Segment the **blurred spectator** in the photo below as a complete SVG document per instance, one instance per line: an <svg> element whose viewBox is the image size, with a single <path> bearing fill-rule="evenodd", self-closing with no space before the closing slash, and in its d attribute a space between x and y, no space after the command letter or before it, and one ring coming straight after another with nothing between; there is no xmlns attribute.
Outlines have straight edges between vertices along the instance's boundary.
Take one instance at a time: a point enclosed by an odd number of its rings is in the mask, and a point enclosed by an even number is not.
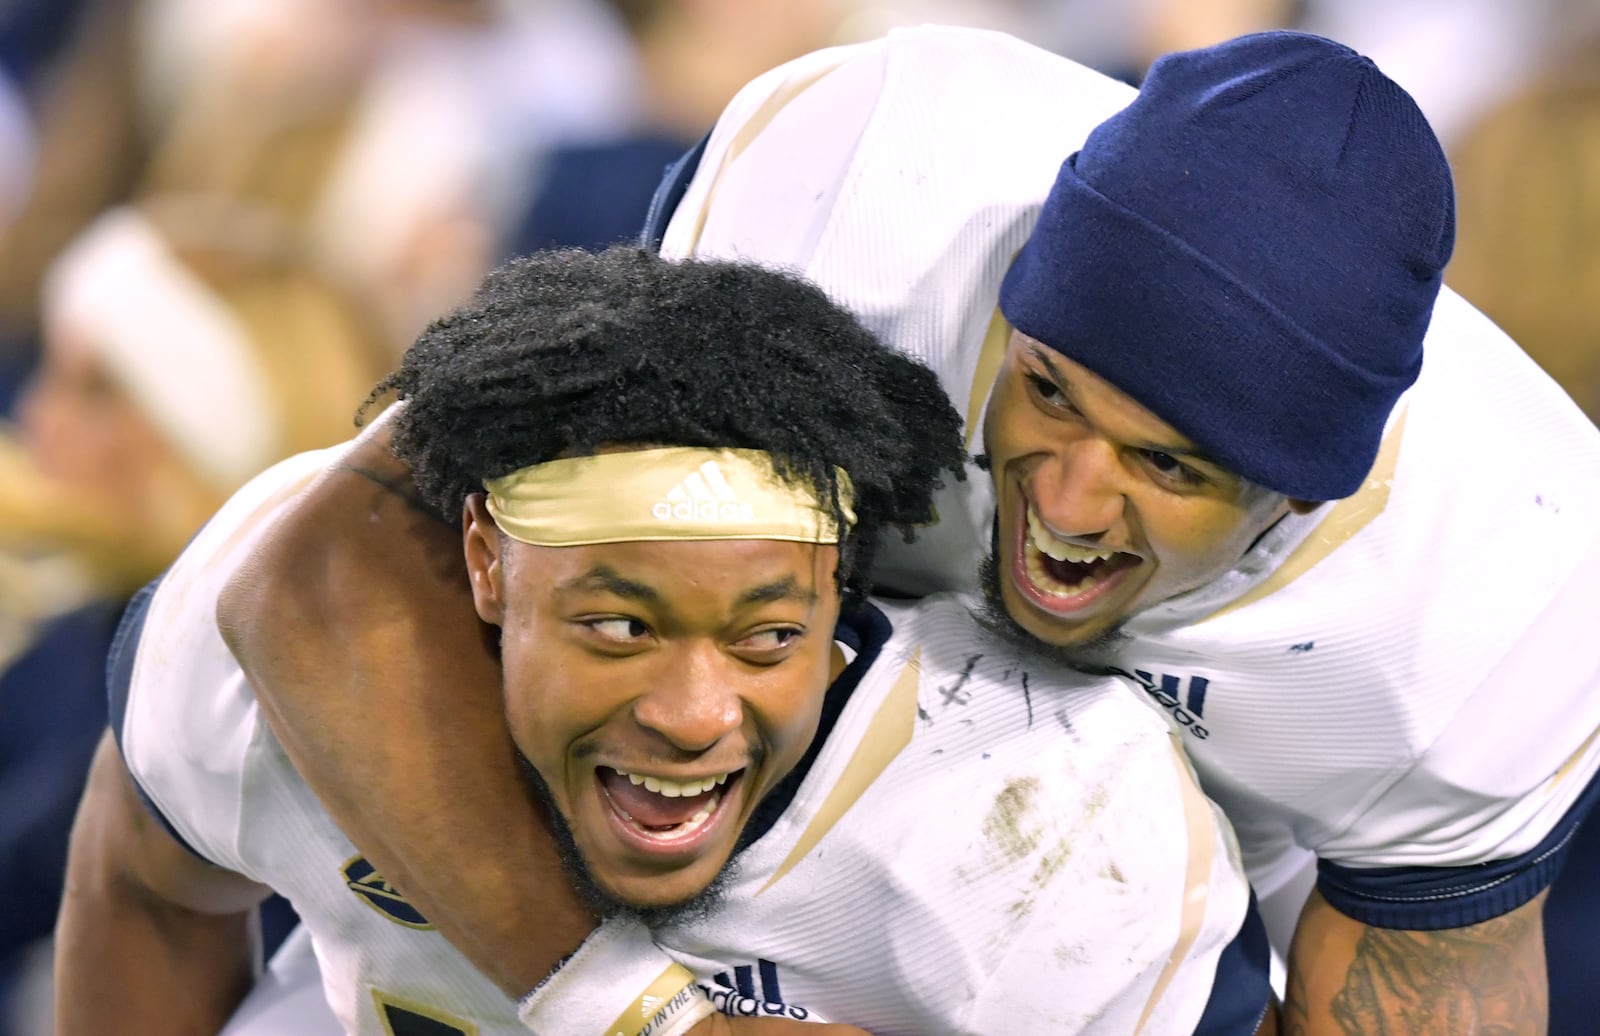
<svg viewBox="0 0 1600 1036"><path fill-rule="evenodd" d="M1448 147L1486 107L1497 103L1540 66L1552 38L1570 34L1573 23L1600 18L1600 3L1590 0L1291 0L1015 0L1008 1L1026 27L1019 35L1108 73L1136 83L1153 58L1169 51L1208 45L1240 34L1274 28L1306 30L1338 40L1367 55L1412 94Z"/></svg>
<svg viewBox="0 0 1600 1036"><path fill-rule="evenodd" d="M1155 57L1167 52L1210 45L1234 36L1265 29L1294 27L1305 6L1305 0L1118 0L1007 0L1011 25L996 26L1127 82L1137 83ZM907 0L908 6L916 6L917 0Z"/></svg>
<svg viewBox="0 0 1600 1036"><path fill-rule="evenodd" d="M0 345L11 369L19 368L36 341L38 288L43 271L56 252L107 202L125 196L143 155L134 128L133 104L126 59L132 5L103 0L83 0L78 20L55 28L70 35L58 56L42 51L38 31L19 32L29 43L18 45L18 63L27 70L28 100L33 119L34 154L28 195L13 219L0 225Z"/></svg>
<svg viewBox="0 0 1600 1036"><path fill-rule="evenodd" d="M29 99L40 75L66 41L84 0L8 0L0 5L0 234L20 210L31 184L34 158L33 118Z"/></svg>
<svg viewBox="0 0 1600 1036"><path fill-rule="evenodd" d="M1451 284L1497 322L1600 424L1600 31L1589 35L1586 43L1481 120L1453 151L1459 210L1457 248L1447 276Z"/></svg>
<svg viewBox="0 0 1600 1036"><path fill-rule="evenodd" d="M51 64L40 20L0 40L29 78L29 115L10 140L36 140L36 160L7 166L8 183L29 188L22 209L0 220L0 405L30 362L39 367L19 408L20 431L0 434L0 922L0 1032L5 1034L17 975L49 962L27 948L53 927L66 839L90 751L104 722L103 657L126 593L160 569L240 481L286 453L346 438L353 411L419 325L469 287L490 259L488 224L510 208L493 209L492 169L514 169L516 155L499 156L476 54L493 36L492 3L467 0L83 0L84 13ZM123 199L181 192L204 201L153 203L96 216ZM336 287L319 271L343 266L357 283Z"/></svg>
<svg viewBox="0 0 1600 1036"><path fill-rule="evenodd" d="M55 263L45 286L46 349L38 374L18 407L24 440L47 485L76 497L74 529L62 542L87 558L112 590L136 587L161 568L234 488L279 457L348 437L354 407L387 365L387 354L374 339L368 319L298 256L291 238L273 214L206 200L169 201L115 209L100 217ZM61 507L37 516L46 529L62 530Z"/></svg>
<svg viewBox="0 0 1600 1036"><path fill-rule="evenodd" d="M500 65L493 61L507 17L494 0L366 0L377 9L368 30L376 44L349 110L348 124L309 211L308 232L321 262L356 283L385 323L395 358L427 322L465 298L492 263L498 228L511 218L522 189L517 181L522 159ZM327 0L304 0L320 10Z"/></svg>
<svg viewBox="0 0 1600 1036"><path fill-rule="evenodd" d="M16 82L0 67L0 231L11 222L27 194L32 175L33 159L32 129L25 102Z"/></svg>
<svg viewBox="0 0 1600 1036"><path fill-rule="evenodd" d="M105 722L103 660L115 619L128 593L163 568L223 499L249 476L290 452L331 444L349 436L353 413L389 362L370 320L339 289L300 259L282 224L269 214L201 200L116 208L98 218L52 265L45 283L45 349L38 373L21 398L19 431L0 439L0 716L0 974L17 966L28 946L53 928L70 824L90 755Z"/></svg>
<svg viewBox="0 0 1600 1036"><path fill-rule="evenodd" d="M605 0L633 43L638 78L636 111L632 123L610 133L576 134L554 141L535 167L538 180L525 214L503 247L511 255L560 246L595 248L636 237L664 168L708 131L727 102L749 80L786 60L837 42L848 15L858 7L856 0Z"/></svg>
<svg viewBox="0 0 1600 1036"><path fill-rule="evenodd" d="M1376 64L1411 93L1449 151L1462 133L1484 110L1498 103L1530 75L1542 57L1546 30L1555 0L1309 0L1302 28L1339 40L1372 58Z"/></svg>
<svg viewBox="0 0 1600 1036"><path fill-rule="evenodd" d="M1299 17L1301 5L1291 0L1169 0L1156 5L1143 26L1139 67L1146 70L1157 57L1170 52L1210 46L1241 35L1292 26Z"/></svg>
<svg viewBox="0 0 1600 1036"><path fill-rule="evenodd" d="M519 148L509 136L502 63L487 61L509 19L498 0L85 0L90 6L38 102L36 175L26 205L8 229L0 223L0 337L17 350L35 341L41 273L67 240L107 205L142 196L172 192L217 194L271 207L302 226L320 261L354 281L387 324L395 356L423 324L470 289L492 259L493 228L504 223L516 204Z"/></svg>
<svg viewBox="0 0 1600 1036"><path fill-rule="evenodd" d="M0 67L6 75L25 90L33 83L70 36L77 19L85 4L84 0L8 0L0 8Z"/></svg>

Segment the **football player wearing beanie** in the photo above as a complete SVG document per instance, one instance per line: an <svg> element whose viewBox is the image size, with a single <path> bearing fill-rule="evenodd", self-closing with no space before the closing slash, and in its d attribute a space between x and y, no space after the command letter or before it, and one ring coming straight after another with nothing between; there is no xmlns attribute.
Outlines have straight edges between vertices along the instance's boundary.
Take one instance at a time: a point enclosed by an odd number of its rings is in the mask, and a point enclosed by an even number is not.
<svg viewBox="0 0 1600 1036"><path fill-rule="evenodd" d="M1073 662L1131 676L1172 719L1205 782L1234 822L1259 895L1294 905L1277 941L1288 953L1289 1028L1314 1033L1483 1031L1588 1032L1600 997L1583 980L1600 911L1584 879L1600 856L1600 825L1587 824L1600 757L1600 433L1513 342L1440 282L1455 230L1450 170L1413 100L1362 56L1320 37L1272 32L1162 59L1138 92L1002 34L927 26L791 62L752 83L664 187L650 233L668 256L736 256L802 272L898 348L927 361L967 420L968 441L987 469L941 496L938 523L909 546L887 543L874 572L905 592L987 584L997 627L1048 645ZM270 658L271 635L326 621L327 644L306 646L352 686L374 686L383 656L355 657L355 594L289 586L284 562L237 586L238 643L329 792L394 784L394 772L329 752L374 709L436 699L421 685L334 696ZM397 829L430 805L395 794L362 802L374 830ZM464 860L496 846L492 823L449 831ZM417 869L407 879L445 891L450 871ZM512 779L489 762L457 786ZM496 923L482 906L461 914L483 933ZM283 543L281 557L316 562L306 544ZM490 959L518 953L508 925ZM1315 856L1315 891L1293 885Z"/></svg>

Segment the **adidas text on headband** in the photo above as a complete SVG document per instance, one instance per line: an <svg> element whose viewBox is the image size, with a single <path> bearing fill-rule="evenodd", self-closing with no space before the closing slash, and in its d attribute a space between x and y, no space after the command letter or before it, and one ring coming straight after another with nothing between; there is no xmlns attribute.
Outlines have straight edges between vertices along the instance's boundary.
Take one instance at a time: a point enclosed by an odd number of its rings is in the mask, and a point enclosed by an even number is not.
<svg viewBox="0 0 1600 1036"><path fill-rule="evenodd" d="M841 537L832 512L809 488L782 479L768 454L757 450L677 447L601 454L556 460L528 467L486 482L488 510L508 537L540 546L573 546L632 541L766 539L822 544L837 544ZM846 526L854 524L852 485L846 472L836 468L840 507Z"/></svg>

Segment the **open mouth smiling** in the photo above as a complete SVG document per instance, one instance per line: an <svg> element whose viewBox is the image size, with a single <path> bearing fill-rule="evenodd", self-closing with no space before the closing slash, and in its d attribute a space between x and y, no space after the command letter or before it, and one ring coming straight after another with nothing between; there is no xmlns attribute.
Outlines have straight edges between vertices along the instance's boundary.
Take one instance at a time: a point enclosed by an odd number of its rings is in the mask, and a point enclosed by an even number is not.
<svg viewBox="0 0 1600 1036"><path fill-rule="evenodd" d="M1025 497L1025 525L1018 529L1016 557L1013 567L1014 580L1021 591L1036 606L1055 613L1077 612L1101 600L1123 581L1124 576L1142 562L1138 556L1130 553L1075 544L1058 538L1047 528Z"/></svg>
<svg viewBox="0 0 1600 1036"><path fill-rule="evenodd" d="M679 779L600 766L594 771L615 828L627 843L646 853L680 855L694 850L708 839L724 818L726 803L737 797L733 794L741 785L745 769L712 774L697 778Z"/></svg>

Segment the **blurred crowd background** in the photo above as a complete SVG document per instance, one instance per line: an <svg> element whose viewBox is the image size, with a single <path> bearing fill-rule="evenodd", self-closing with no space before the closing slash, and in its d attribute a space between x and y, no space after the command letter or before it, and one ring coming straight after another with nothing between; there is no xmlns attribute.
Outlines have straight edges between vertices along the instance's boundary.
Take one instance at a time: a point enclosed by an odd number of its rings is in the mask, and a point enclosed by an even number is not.
<svg viewBox="0 0 1600 1036"><path fill-rule="evenodd" d="M1595 419L1600 420L1600 0L364 0L0 0L0 1036L49 1033L49 947L71 817L92 747L105 723L102 659L126 596L160 570L230 491L280 456L345 439L355 411L414 335L504 257L550 246L596 247L634 236L663 167L700 138L738 87L767 68L817 47L872 38L901 23L944 22L1002 29L1134 83L1156 55L1274 26L1318 31L1366 52L1419 99L1453 156L1460 204L1459 245L1447 279L1516 337Z"/></svg>

